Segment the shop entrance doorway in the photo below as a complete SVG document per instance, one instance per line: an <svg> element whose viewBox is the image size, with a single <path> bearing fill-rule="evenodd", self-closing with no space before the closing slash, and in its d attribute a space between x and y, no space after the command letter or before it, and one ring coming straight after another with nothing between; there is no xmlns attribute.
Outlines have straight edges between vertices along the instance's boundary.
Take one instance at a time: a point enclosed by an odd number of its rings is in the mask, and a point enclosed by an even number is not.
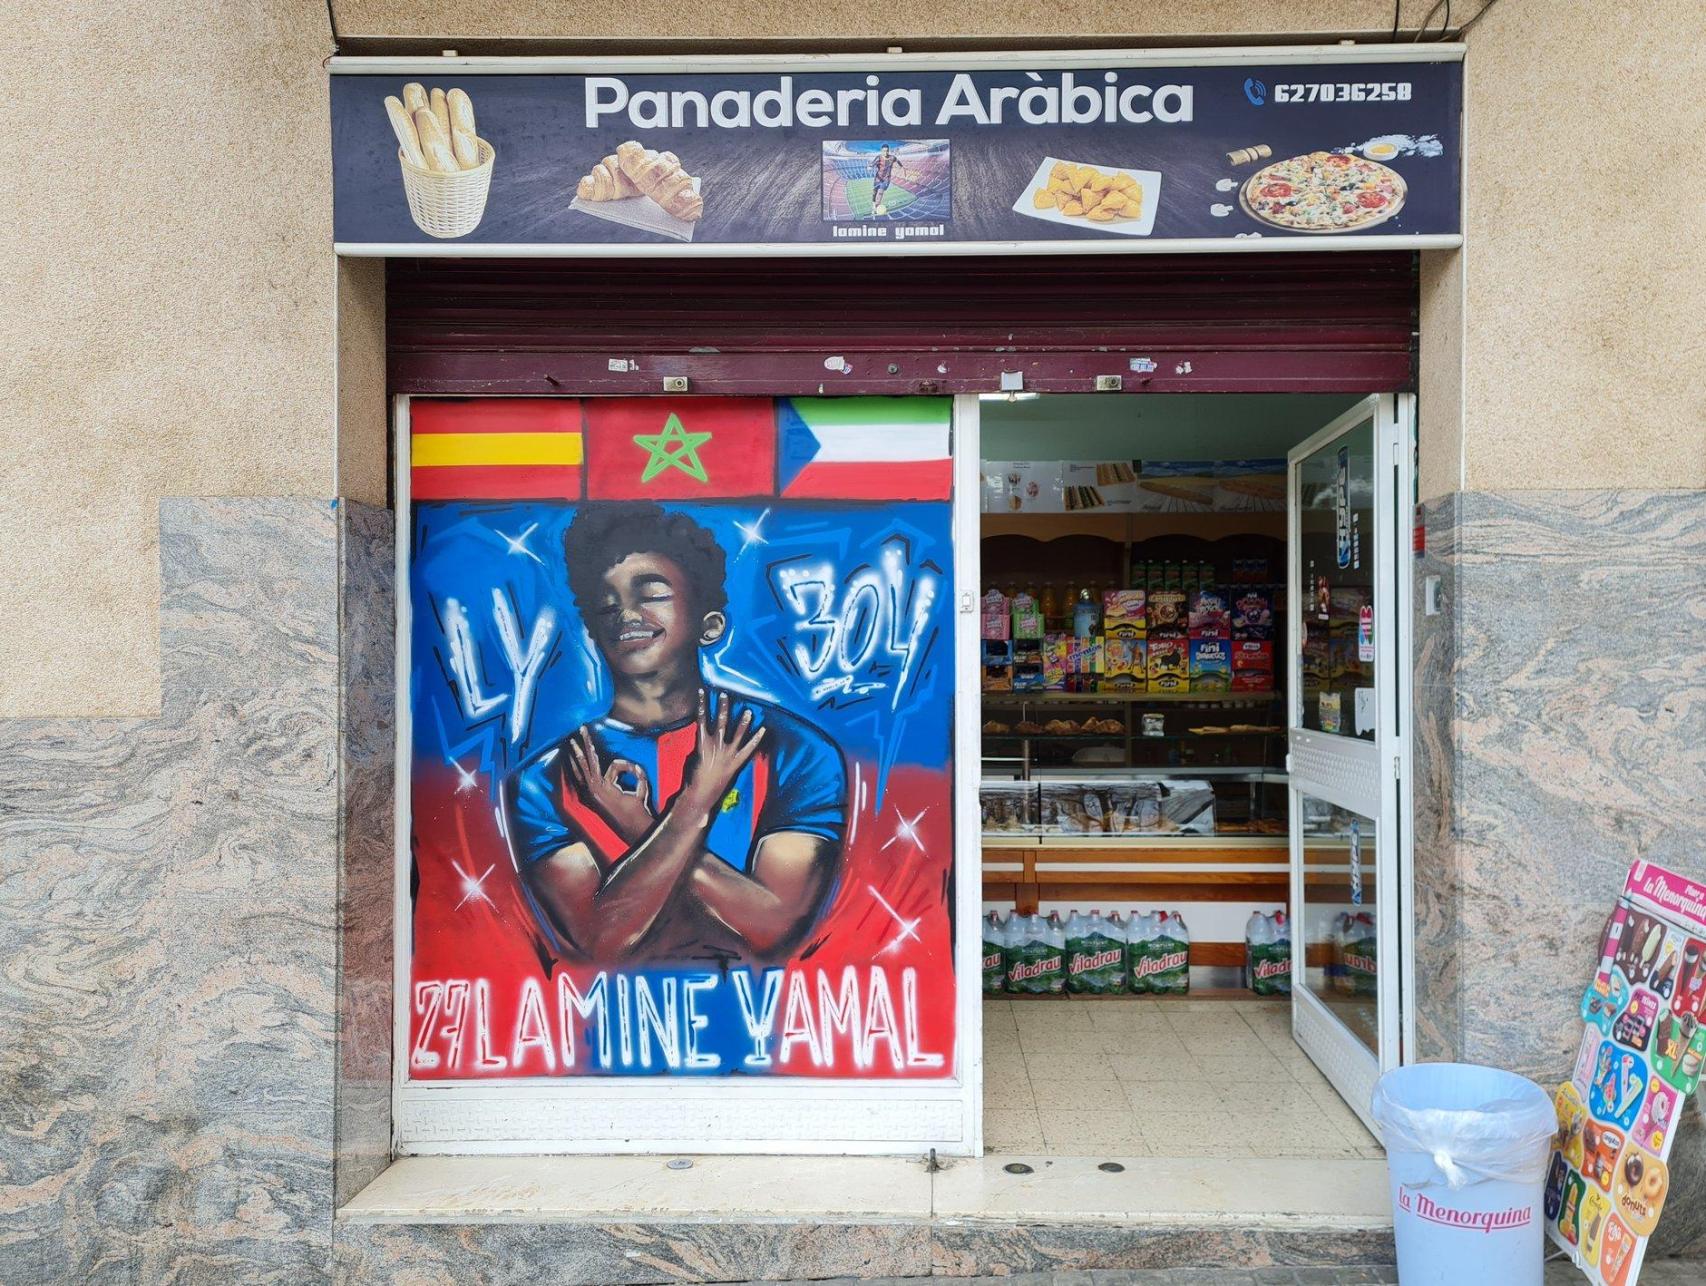
<svg viewBox="0 0 1706 1286"><path fill-rule="evenodd" d="M1407 671L1407 571L1397 516L1409 495L1410 399L1388 395L1165 395L1134 400L1046 394L962 399L963 439L976 432L982 494L979 536L982 875L985 917L985 1145L994 1154L1331 1159L1380 1155L1363 1115L1374 1076L1401 1058L1402 771ZM1344 760L1372 775L1378 755L1383 789L1347 794ZM1311 599L1325 577L1325 612Z"/></svg>
<svg viewBox="0 0 1706 1286"><path fill-rule="evenodd" d="M1279 948L1278 913L1327 902L1328 888L1293 897L1287 693L1301 693L1284 627L1288 566L1287 455L1370 392L1414 384L1415 257L1371 254L1036 261L1021 278L1008 260L917 261L887 284L889 307L875 313L845 307L869 282L863 266L776 260L760 279L743 264L394 262L387 272L391 391L416 398L582 399L741 398L953 397L954 560L956 800L980 804L986 785L1036 793L1036 831L991 833L962 807L954 820L954 935L965 1128L950 1151L1040 1151L1050 1142L1040 1112L1117 1111L1154 1128L1121 1134L1078 1116L1080 1155L1232 1156L1259 1137L1272 1155L1363 1157L1375 1144L1314 1060L1330 1063L1331 1037L1299 1045L1288 996L1255 993L1247 976L1247 927L1259 913ZM1051 710L988 710L980 690L978 557L996 536L1041 555L1014 570L1082 588L1092 557L1096 589L1131 588L1141 548L1143 585L1182 595L1187 633L1160 677L1191 679L1187 578L1267 593L1270 638L1205 640L1258 643L1244 665L1198 657L1227 684L1214 702L1182 689L1149 706L1092 688ZM1121 909L1152 917L1151 944L1188 925L1187 994L1037 1002L975 993L977 895L985 908L1040 913ZM1165 820L1173 830L1134 861L1122 833L1085 834L1089 805L1062 808L1059 788L1069 775L1103 791L1124 770L1146 789L1123 792L1126 812ZM1043 513L1025 503L1034 476L1020 472L1016 491L980 495L979 467L991 462L1089 462L1089 478L1060 476L1057 508ZM501 1103L513 1147L584 1149L595 1132L617 1151L633 1148L633 1134L612 1123L574 1124L551 1137ZM798 1122L767 1119L725 1146L767 1151L821 1148ZM1302 946L1292 932L1299 988L1307 967L1343 979L1339 939ZM418 1138L417 1150L466 1150L468 1124L458 1108ZM1142 489L1156 508L1096 505L1095 493ZM1082 439L1101 420L1123 425L1123 446L1095 448ZM1377 614L1372 637L1382 644L1406 636ZM727 1088L706 1084L692 1094L712 1106ZM1057 830L1063 814L1079 834L1043 834L1044 815ZM1098 300L1097 324L1087 329L1081 301ZM1311 989L1331 1019L1332 986ZM1377 871L1364 894L1398 885ZM1140 1109L1118 1074L1145 1087ZM400 881L397 905L406 915L411 889ZM1117 751L1117 763L1076 756ZM1405 663L1383 667L1399 683Z"/></svg>

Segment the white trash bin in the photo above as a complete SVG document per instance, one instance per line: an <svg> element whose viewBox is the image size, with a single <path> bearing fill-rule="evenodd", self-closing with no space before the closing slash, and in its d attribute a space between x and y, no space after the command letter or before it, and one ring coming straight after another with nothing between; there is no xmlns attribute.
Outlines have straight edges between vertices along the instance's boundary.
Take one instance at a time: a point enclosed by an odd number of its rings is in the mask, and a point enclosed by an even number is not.
<svg viewBox="0 0 1706 1286"><path fill-rule="evenodd" d="M1496 1284L1500 1286L1542 1286L1544 1223L1542 1197L1544 1174L1557 1124L1552 1099L1533 1081L1497 1069L1465 1064L1431 1063L1393 1069L1382 1076L1374 1089L1370 1112L1380 1128L1387 1153L1399 1277L1404 1286Z"/></svg>

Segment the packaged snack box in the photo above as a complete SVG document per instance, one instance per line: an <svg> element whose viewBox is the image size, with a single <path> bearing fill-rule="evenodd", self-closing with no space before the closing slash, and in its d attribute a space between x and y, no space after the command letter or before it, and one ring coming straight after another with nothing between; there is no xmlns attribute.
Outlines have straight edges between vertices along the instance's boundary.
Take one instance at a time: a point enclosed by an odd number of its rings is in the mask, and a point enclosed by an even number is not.
<svg viewBox="0 0 1706 1286"><path fill-rule="evenodd" d="M1149 635L1176 633L1183 634L1188 630L1188 600L1184 591L1174 585L1148 593L1146 606L1148 630Z"/></svg>
<svg viewBox="0 0 1706 1286"><path fill-rule="evenodd" d="M1244 640L1232 642L1231 663L1232 670L1230 690L1236 692L1264 692L1274 689L1274 646L1273 642Z"/></svg>
<svg viewBox="0 0 1706 1286"><path fill-rule="evenodd" d="M1044 687L1044 642L1039 638L1016 636L1012 643L1013 692L1041 691Z"/></svg>
<svg viewBox="0 0 1706 1286"><path fill-rule="evenodd" d="M1222 640L1230 638L1231 616L1224 594L1211 587L1199 589L1190 595L1188 614L1188 626L1191 639L1210 639Z"/></svg>
<svg viewBox="0 0 1706 1286"><path fill-rule="evenodd" d="M1231 674L1229 691L1245 693L1262 693L1271 692L1275 685L1273 671L1251 669L1235 670Z"/></svg>
<svg viewBox="0 0 1706 1286"><path fill-rule="evenodd" d="M1199 639L1190 641L1189 650L1191 692L1223 692L1229 689L1232 672L1228 641L1219 639Z"/></svg>
<svg viewBox="0 0 1706 1286"><path fill-rule="evenodd" d="M1096 681L1103 673L1105 664L1103 642L1100 636L1086 638L1072 637L1067 640L1067 663L1068 687L1074 687L1073 678L1077 678L1076 691L1095 691Z"/></svg>
<svg viewBox="0 0 1706 1286"><path fill-rule="evenodd" d="M1231 646L1231 667L1234 673L1244 670L1260 670L1272 673L1274 665L1274 644L1270 641L1241 640L1233 642Z"/></svg>
<svg viewBox="0 0 1706 1286"><path fill-rule="evenodd" d="M1236 593L1231 604L1231 624L1232 638L1240 640L1271 640L1274 634L1273 597L1265 590L1244 587Z"/></svg>
<svg viewBox="0 0 1706 1286"><path fill-rule="evenodd" d="M982 643L982 690L988 692L1011 692L1013 687L1012 641L985 639Z"/></svg>
<svg viewBox="0 0 1706 1286"><path fill-rule="evenodd" d="M1044 633L1042 612L1035 599L1027 594L1019 594L1012 599L1013 636L1018 639L1041 639Z"/></svg>
<svg viewBox="0 0 1706 1286"><path fill-rule="evenodd" d="M1190 690L1189 641L1183 638L1153 638L1148 639L1147 660L1149 687L1150 692L1178 692Z"/></svg>
<svg viewBox="0 0 1706 1286"><path fill-rule="evenodd" d="M1050 691L1063 691L1066 687L1068 658L1070 637L1062 633L1050 633L1045 636L1042 655L1044 688Z"/></svg>
<svg viewBox="0 0 1706 1286"><path fill-rule="evenodd" d="M1011 606L1005 596L998 590L991 590L981 601L981 637L986 640L1005 640L1011 638Z"/></svg>
<svg viewBox="0 0 1706 1286"><path fill-rule="evenodd" d="M1105 636L1110 640L1118 638L1143 638L1147 631L1147 593L1142 589L1104 591L1103 599L1103 627Z"/></svg>
<svg viewBox="0 0 1706 1286"><path fill-rule="evenodd" d="M1102 691L1139 692L1147 690L1147 651L1145 639L1125 637L1120 638L1108 637L1104 645L1104 665Z"/></svg>

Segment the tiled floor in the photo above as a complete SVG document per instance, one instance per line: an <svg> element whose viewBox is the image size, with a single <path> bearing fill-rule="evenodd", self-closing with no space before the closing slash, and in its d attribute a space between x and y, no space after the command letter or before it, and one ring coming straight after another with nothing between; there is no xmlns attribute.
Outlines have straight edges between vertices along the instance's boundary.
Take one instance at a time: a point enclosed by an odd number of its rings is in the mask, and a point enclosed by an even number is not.
<svg viewBox="0 0 1706 1286"><path fill-rule="evenodd" d="M1055 998L985 1000L985 1142L988 1152L1080 1156L1112 1155L1160 1157L1381 1158L1380 1146L1291 1039L1288 1003L1250 999L1179 1000L1144 997L1081 999Z"/></svg>

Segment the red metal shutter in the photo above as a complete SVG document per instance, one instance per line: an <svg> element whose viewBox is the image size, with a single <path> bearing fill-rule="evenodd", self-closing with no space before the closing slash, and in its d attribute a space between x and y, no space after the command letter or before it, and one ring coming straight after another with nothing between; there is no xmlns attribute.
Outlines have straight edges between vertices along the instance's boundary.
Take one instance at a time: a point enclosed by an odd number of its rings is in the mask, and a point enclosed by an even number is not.
<svg viewBox="0 0 1706 1286"><path fill-rule="evenodd" d="M414 394L627 394L661 391L664 376L686 376L693 391L755 394L967 392L998 389L1002 372L1019 372L1030 391L1090 392L1097 376L1119 375L1125 392L1370 392L1414 389L1418 300L1416 255L1408 253L1295 253L1257 255L641 260L394 260L387 271L391 391Z"/></svg>

